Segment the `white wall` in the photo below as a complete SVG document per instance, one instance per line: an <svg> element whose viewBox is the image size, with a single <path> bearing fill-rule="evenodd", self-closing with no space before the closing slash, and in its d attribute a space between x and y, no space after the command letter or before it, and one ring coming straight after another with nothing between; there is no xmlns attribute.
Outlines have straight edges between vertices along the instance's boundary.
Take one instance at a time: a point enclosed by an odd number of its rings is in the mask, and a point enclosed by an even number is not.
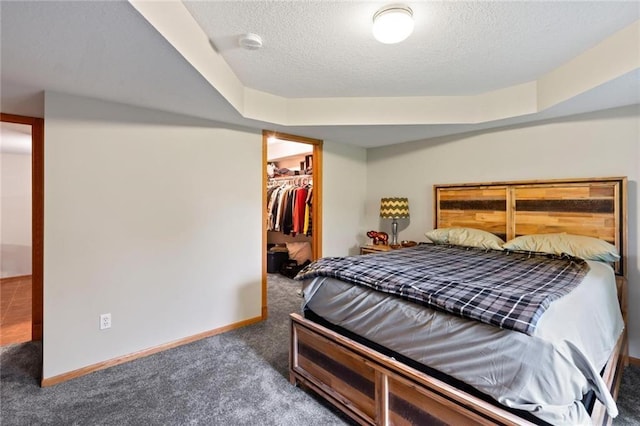
<svg viewBox="0 0 640 426"><path fill-rule="evenodd" d="M222 128L213 123L122 105L47 92L45 99L45 135L44 336L44 379L49 377L251 318L261 315L261 244L262 134ZM101 313L112 313L113 328L102 331L97 327Z"/></svg>
<svg viewBox="0 0 640 426"><path fill-rule="evenodd" d="M114 103L48 92L45 103L44 357L43 377L46 378L261 315L262 133L227 128L214 123ZM365 149L324 142L323 244L325 256L355 253L363 237L364 203L366 188L366 153ZM99 314L112 313L113 328L103 331L98 330ZM240 177L237 161L242 160Z"/></svg>
<svg viewBox="0 0 640 426"><path fill-rule="evenodd" d="M1 197L0 201L1 211L0 216L1 220L0 231L0 278L28 275L32 273L32 221L31 154L26 154L0 153Z"/></svg>
<svg viewBox="0 0 640 426"><path fill-rule="evenodd" d="M366 164L366 149L325 141L323 145L323 244L322 256L338 256L358 254L360 245L366 242L365 211L367 169Z"/></svg>
<svg viewBox="0 0 640 426"><path fill-rule="evenodd" d="M630 355L640 359L640 260L638 256L639 237L638 228L640 205L638 194L638 180L640 176L640 107L632 106L532 124L445 137L368 150L366 222L368 228L388 230L389 224L378 219L379 199L383 196L409 196L411 214L409 225L401 223L399 238L425 241L424 232L433 226L433 184L535 179L611 176L627 176L629 180L629 250L628 254Z"/></svg>
<svg viewBox="0 0 640 426"><path fill-rule="evenodd" d="M261 215L261 133L227 128L214 123L112 103L47 92L45 126L44 378L49 377L260 315ZM360 245L368 241L364 233L369 229L384 229L378 217L380 196L409 196L411 208L410 224L400 231L400 239L424 240L423 233L432 226L432 184L439 183L625 175L629 177L629 255L631 356L640 357L640 264L638 258L638 197L640 114L636 106L530 125L442 138L368 150L325 141L323 152L323 256L356 254ZM113 314L113 328L103 331L98 330L98 315L107 312ZM237 165L226 160L243 158L242 179L228 179L237 173Z"/></svg>

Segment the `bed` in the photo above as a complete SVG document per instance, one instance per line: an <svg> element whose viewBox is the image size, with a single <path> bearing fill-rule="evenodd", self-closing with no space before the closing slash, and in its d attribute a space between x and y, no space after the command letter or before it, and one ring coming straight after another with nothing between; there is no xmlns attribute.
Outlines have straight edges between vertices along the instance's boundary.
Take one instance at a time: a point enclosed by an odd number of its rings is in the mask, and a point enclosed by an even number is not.
<svg viewBox="0 0 640 426"><path fill-rule="evenodd" d="M434 228L466 227L490 232L507 241L519 236L562 232L601 239L613 245L621 255L616 263L589 261L575 289L551 303L538 321L539 329L530 335L500 328L422 307L410 300L401 300L375 289L350 284L334 278L320 277L305 281L305 316L291 314L290 381L312 389L361 424L481 424L610 423L622 369L627 358L626 323L626 177L545 181L507 182L453 185L435 185L434 190ZM558 323L575 323L575 336L597 327L604 328L602 337L571 337L556 331ZM535 364L539 359L545 373L529 372L523 365ZM424 336L414 331L428 323L433 332ZM373 254L354 261L367 263L384 254ZM445 247L417 247L409 250L449 250ZM419 318L420 324L407 325L407 318ZM575 307L585 305L588 312L577 313ZM527 385L532 380L540 382L538 387ZM509 358L509 351L521 355Z"/></svg>

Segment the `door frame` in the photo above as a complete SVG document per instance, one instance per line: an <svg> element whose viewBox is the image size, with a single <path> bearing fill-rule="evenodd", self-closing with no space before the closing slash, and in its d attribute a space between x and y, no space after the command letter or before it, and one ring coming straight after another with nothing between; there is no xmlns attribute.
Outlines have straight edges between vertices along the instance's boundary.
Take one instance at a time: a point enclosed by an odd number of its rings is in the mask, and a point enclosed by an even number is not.
<svg viewBox="0 0 640 426"><path fill-rule="evenodd" d="M31 125L32 153L32 278L32 333L31 340L42 340L43 334L43 244L44 222L44 119L34 117L0 113L0 121L11 123Z"/></svg>
<svg viewBox="0 0 640 426"><path fill-rule="evenodd" d="M268 137L274 137L281 140L292 142L308 144L313 146L313 184L311 220L313 225L312 240L312 260L322 257L322 153L323 141L318 139L309 138L275 131L263 130L262 135L262 251L262 312L261 310L262 320L266 320L268 316L267 275L267 223L268 219L267 212L267 165L268 159L267 155L268 141Z"/></svg>

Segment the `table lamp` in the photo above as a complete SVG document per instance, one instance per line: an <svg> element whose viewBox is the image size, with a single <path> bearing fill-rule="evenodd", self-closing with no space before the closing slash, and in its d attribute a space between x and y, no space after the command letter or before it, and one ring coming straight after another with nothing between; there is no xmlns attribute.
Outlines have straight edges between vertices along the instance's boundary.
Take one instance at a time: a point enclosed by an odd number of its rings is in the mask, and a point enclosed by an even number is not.
<svg viewBox="0 0 640 426"><path fill-rule="evenodd" d="M380 217L386 219L393 219L392 226L392 236L390 246L398 246L397 237L397 219L409 218L409 207L408 198L400 197L394 197L392 198L382 198L380 205Z"/></svg>

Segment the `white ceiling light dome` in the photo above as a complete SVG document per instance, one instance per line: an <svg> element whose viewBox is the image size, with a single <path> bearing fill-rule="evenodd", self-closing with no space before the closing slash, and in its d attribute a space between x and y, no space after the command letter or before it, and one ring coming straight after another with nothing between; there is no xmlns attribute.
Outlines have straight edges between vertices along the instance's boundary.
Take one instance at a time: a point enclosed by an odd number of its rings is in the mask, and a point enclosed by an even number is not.
<svg viewBox="0 0 640 426"><path fill-rule="evenodd" d="M413 13L412 9L407 6L399 4L391 4L383 7L376 12L373 17L373 34L376 39L382 43L388 44L392 44L400 42L404 40L412 33L414 28Z"/></svg>

